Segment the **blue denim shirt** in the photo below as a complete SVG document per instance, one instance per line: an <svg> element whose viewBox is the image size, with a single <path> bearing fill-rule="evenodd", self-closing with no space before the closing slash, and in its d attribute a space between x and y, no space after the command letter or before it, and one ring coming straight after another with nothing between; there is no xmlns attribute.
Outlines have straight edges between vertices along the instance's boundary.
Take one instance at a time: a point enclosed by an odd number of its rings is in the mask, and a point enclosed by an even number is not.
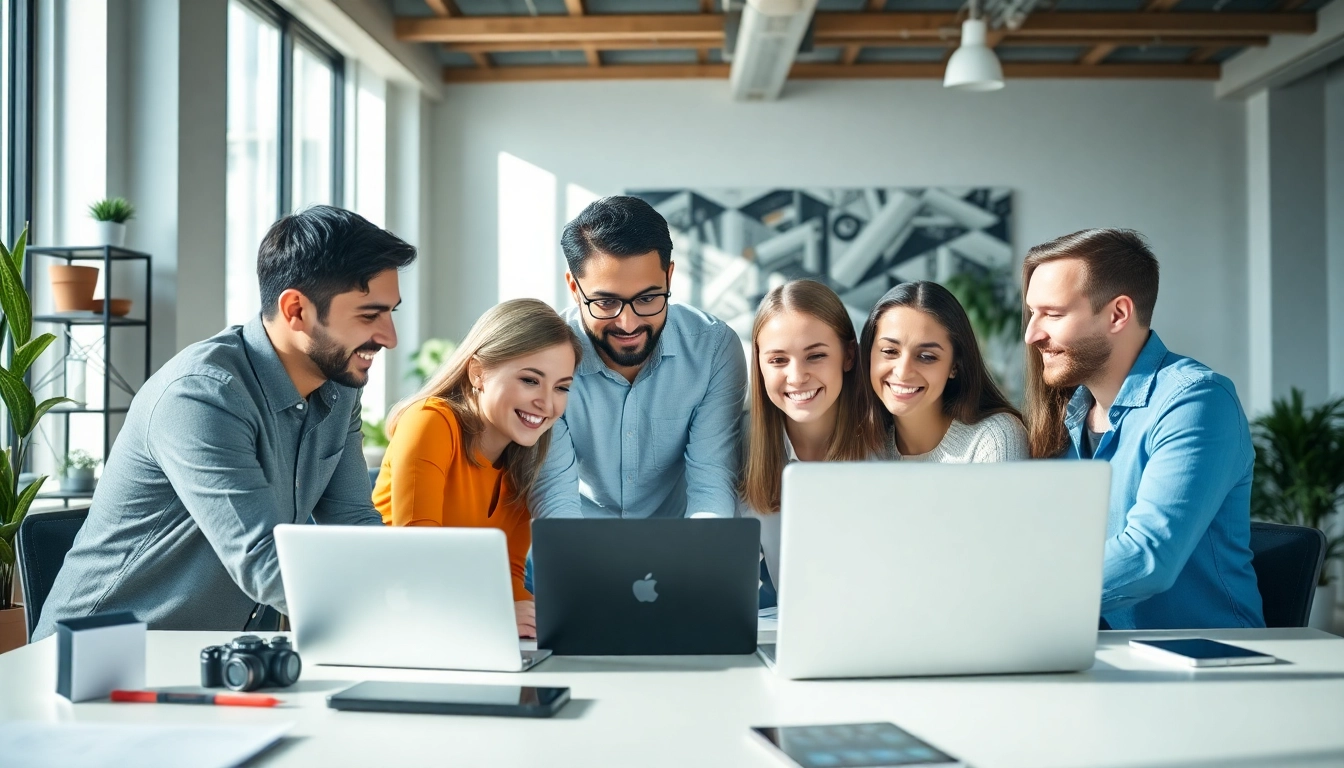
<svg viewBox="0 0 1344 768"><path fill-rule="evenodd" d="M1112 629L1263 627L1262 605L1251 563L1249 505L1254 455L1248 424L1231 381L1192 359L1170 353L1153 331L1108 412L1111 428L1100 439L1094 458L1111 462L1112 484L1103 576L1102 615ZM1066 457L1081 458L1087 412L1095 401L1087 389L1080 386L1067 408L1066 423L1071 440Z"/></svg>
<svg viewBox="0 0 1344 768"><path fill-rule="evenodd" d="M739 424L746 387L746 362L737 333L723 322L690 306L669 304L666 326L648 359L632 383L606 366L582 327L576 306L562 313L583 343L583 356L572 385L565 414L555 425L549 452L529 499L534 517L589 517L612 518L680 517L703 511L728 518L735 514Z"/></svg>

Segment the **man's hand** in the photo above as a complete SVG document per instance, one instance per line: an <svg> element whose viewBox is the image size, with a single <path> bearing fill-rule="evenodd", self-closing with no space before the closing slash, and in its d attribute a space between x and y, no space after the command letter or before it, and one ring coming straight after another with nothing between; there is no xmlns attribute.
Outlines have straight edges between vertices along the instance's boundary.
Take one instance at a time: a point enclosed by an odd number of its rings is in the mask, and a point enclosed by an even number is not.
<svg viewBox="0 0 1344 768"><path fill-rule="evenodd" d="M515 601L515 615L519 637L524 638L536 638L535 602L531 600Z"/></svg>

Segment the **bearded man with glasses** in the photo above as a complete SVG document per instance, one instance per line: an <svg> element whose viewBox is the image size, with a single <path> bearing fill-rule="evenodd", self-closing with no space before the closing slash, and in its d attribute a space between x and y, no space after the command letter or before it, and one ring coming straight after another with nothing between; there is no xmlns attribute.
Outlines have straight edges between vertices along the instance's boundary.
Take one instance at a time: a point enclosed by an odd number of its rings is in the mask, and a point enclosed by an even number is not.
<svg viewBox="0 0 1344 768"><path fill-rule="evenodd" d="M746 386L745 358L737 334L722 321L689 306L669 303L672 272L672 241L665 219L640 198L620 196L597 200L566 225L561 239L568 266L566 279L576 305L563 314L584 343L585 353L576 373L565 415L555 424L550 449L530 500L534 517L648 518L691 516L698 513L732 517L735 509L739 423Z"/></svg>

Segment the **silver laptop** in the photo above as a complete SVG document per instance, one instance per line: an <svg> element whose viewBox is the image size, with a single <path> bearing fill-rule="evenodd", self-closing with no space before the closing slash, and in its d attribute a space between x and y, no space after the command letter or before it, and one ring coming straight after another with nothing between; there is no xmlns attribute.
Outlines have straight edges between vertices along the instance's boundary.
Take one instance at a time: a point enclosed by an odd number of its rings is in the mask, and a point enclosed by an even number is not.
<svg viewBox="0 0 1344 768"><path fill-rule="evenodd" d="M549 656L549 651L524 651L518 638L505 534L497 529L375 527L364 526L279 525L274 533L296 649L306 664L316 664L515 672L527 669Z"/></svg>
<svg viewBox="0 0 1344 768"><path fill-rule="evenodd" d="M875 463L792 463L783 471L778 633L775 646L761 646L761 657L787 679L1018 673L1083 670L1093 666L1098 628L1104 539L1107 526L1110 466L1099 461L1036 461L1011 463L958 465L905 462Z"/></svg>

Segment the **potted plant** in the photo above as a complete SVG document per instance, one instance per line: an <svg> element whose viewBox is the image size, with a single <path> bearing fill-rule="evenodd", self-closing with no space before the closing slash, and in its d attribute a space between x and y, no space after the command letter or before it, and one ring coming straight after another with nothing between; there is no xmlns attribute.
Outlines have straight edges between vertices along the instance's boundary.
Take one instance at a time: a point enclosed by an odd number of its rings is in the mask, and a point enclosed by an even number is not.
<svg viewBox="0 0 1344 768"><path fill-rule="evenodd" d="M98 224L101 244L117 247L125 246L126 222L135 217L135 206L123 197L111 197L96 202L90 205L89 211L91 216Z"/></svg>
<svg viewBox="0 0 1344 768"><path fill-rule="evenodd" d="M412 365L407 377L416 379L422 385L457 348L457 344L450 340L439 338L430 338L421 343L412 357Z"/></svg>
<svg viewBox="0 0 1344 768"><path fill-rule="evenodd" d="M371 421L363 420L361 428L363 439L363 446L362 451L368 469L375 470L380 468L388 446L389 440L385 431L384 420Z"/></svg>
<svg viewBox="0 0 1344 768"><path fill-rule="evenodd" d="M1253 517L1271 522L1316 527L1327 534L1326 564L1322 571L1313 604L1309 626L1328 630L1332 621L1338 586L1331 578L1330 565L1344 553L1344 535L1329 536L1331 523L1344 501L1344 398L1333 399L1313 408L1305 408L1302 392L1294 387L1288 399L1275 399L1270 411L1254 420L1255 460L1251 505Z"/></svg>
<svg viewBox="0 0 1344 768"><path fill-rule="evenodd" d="M26 227L11 250L0 241L0 308L5 316L0 321L0 338L7 346L6 365L0 365L0 397L11 428L8 434L14 441L4 449L0 469L0 652L22 645L26 638L26 624L22 610L12 602L16 562L14 542L19 526L46 479L40 475L24 485L19 482L31 438L41 417L54 406L70 401L62 397L50 398L38 404L23 376L56 338L50 332L33 337L31 301L21 277L27 234Z"/></svg>
<svg viewBox="0 0 1344 768"><path fill-rule="evenodd" d="M95 483L94 473L99 461L86 451L80 450L75 450L66 455L61 462L61 475L60 488L62 492L83 493L93 492Z"/></svg>
<svg viewBox="0 0 1344 768"><path fill-rule="evenodd" d="M991 373L1008 396L1015 400L1021 400L1023 380L1020 368L1023 361L1022 348L1022 302L1011 272L1007 268L985 269L971 267L953 275L942 283L957 298L964 308L976 334L983 355Z"/></svg>

